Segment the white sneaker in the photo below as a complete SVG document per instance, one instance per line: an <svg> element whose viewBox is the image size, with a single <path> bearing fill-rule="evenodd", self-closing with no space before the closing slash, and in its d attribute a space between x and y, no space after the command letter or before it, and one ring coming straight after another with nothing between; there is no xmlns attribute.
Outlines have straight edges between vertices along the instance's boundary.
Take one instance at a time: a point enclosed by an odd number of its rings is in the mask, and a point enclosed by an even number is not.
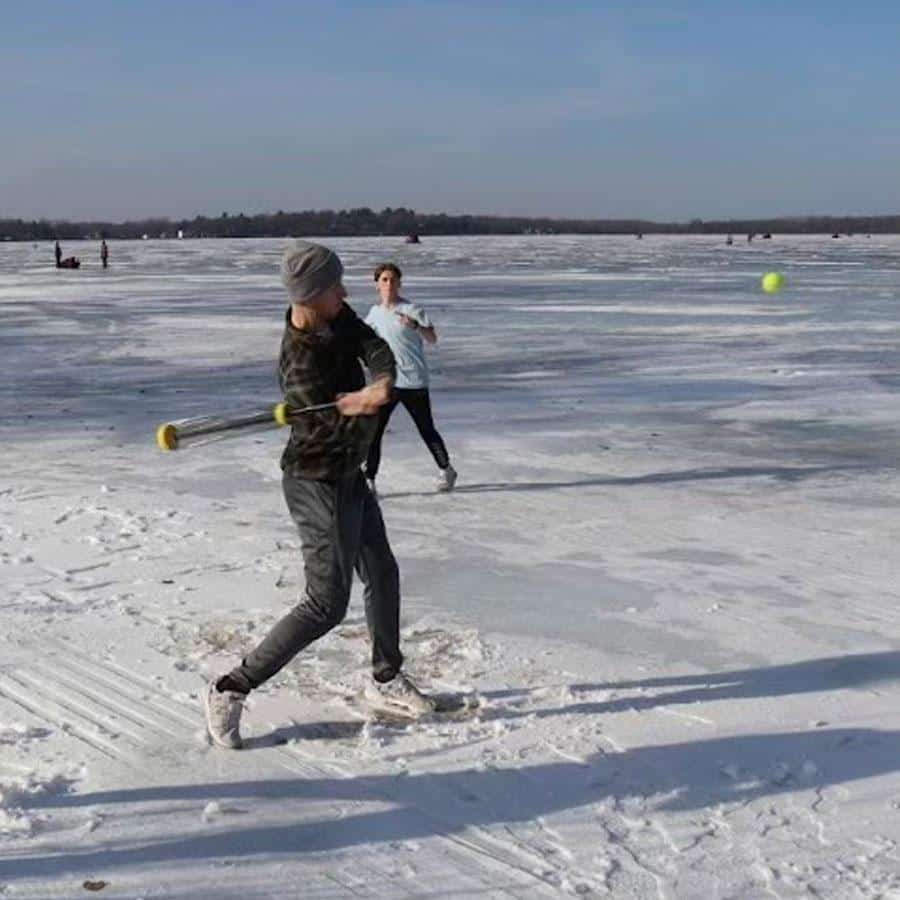
<svg viewBox="0 0 900 900"><path fill-rule="evenodd" d="M401 671L389 682L380 682L370 679L365 690L365 697L372 710L414 719L435 711L435 702L430 696L423 694Z"/></svg>
<svg viewBox="0 0 900 900"><path fill-rule="evenodd" d="M447 468L440 470L438 476L436 484L436 488L438 492L448 492L452 491L457 480L457 473L451 464Z"/></svg>
<svg viewBox="0 0 900 900"><path fill-rule="evenodd" d="M366 482L370 492L377 500L378 495L374 478L366 478Z"/></svg>
<svg viewBox="0 0 900 900"><path fill-rule="evenodd" d="M204 699L207 729L210 737L214 744L225 749L239 749L243 746L240 734L240 720L246 695L241 693L228 691L219 692L216 687L216 678L209 683Z"/></svg>

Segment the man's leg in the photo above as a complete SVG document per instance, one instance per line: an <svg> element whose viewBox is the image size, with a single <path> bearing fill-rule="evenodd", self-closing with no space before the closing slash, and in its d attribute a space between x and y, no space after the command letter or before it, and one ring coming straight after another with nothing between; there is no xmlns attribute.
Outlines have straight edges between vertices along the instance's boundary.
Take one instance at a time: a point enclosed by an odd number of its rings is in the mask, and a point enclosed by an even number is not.
<svg viewBox="0 0 900 900"><path fill-rule="evenodd" d="M446 469L450 464L448 454L444 443L434 424L432 416L429 391L425 389L405 390L399 392L400 400L412 418L422 438L432 455L439 469Z"/></svg>
<svg viewBox="0 0 900 900"><path fill-rule="evenodd" d="M365 607L372 648L373 680L369 682L365 690L365 695L372 709L412 718L428 714L435 709L433 698L422 693L401 670L403 659L399 646L400 632L400 597L398 568L390 548L379 506L375 499L367 492L365 501L359 554L356 567L364 586Z"/></svg>
<svg viewBox="0 0 900 900"><path fill-rule="evenodd" d="M300 533L306 585L302 601L277 623L259 645L231 672L220 681L218 689L245 692L257 687L275 674L301 650L339 624L345 616L350 594L354 563L359 551L364 499L370 499L359 478L327 482L298 478L285 474L283 484L287 505Z"/></svg>
<svg viewBox="0 0 900 900"><path fill-rule="evenodd" d="M359 552L356 562L356 569L364 588L365 611L372 647L373 678L383 683L390 680L401 670L403 659L399 646L400 640L399 608L400 604L399 570L389 544L379 505L372 496L367 494L364 503Z"/></svg>
<svg viewBox="0 0 900 900"><path fill-rule="evenodd" d="M375 481L380 464L382 439L391 415L398 402L396 391L390 401L381 408L378 414L379 418L377 430L368 451L366 462L364 468L366 478L371 481Z"/></svg>

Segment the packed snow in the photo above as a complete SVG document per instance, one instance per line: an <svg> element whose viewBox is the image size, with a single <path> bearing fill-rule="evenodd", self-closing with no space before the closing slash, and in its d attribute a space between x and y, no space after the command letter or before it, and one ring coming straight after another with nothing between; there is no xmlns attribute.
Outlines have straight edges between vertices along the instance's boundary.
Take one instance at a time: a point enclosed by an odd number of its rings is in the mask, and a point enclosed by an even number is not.
<svg viewBox="0 0 900 900"><path fill-rule="evenodd" d="M151 241L110 244L110 270L100 270L98 243L65 243L83 268L57 272L50 244L0 244L0 898L27 898L330 898L842 898L900 897L900 476L900 238L781 237L726 247L723 237L532 237L337 240L353 305L362 314L374 300L373 265L390 258L404 269L404 295L428 308L440 340L430 351L434 415L461 478L453 494L434 492L434 465L404 411L397 409L385 439L379 501L401 570L407 668L423 689L466 696L466 709L408 725L371 718L360 699L369 651L358 586L347 621L251 696L244 719L247 749L232 753L209 746L200 706L206 680L229 669L301 595L300 545L281 498L278 459L285 434L276 428L163 454L153 440L159 422L249 409L278 401L275 367L285 305L276 270L282 241ZM763 295L760 276L783 271L785 291Z"/></svg>

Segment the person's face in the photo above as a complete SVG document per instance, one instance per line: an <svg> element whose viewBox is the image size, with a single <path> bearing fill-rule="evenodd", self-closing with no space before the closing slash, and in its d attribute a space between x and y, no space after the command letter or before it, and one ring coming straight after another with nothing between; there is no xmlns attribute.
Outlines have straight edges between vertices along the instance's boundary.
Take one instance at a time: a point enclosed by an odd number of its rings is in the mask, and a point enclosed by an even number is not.
<svg viewBox="0 0 900 900"><path fill-rule="evenodd" d="M377 290L383 302L392 303L398 298L401 280L392 270L385 270L379 276L377 282Z"/></svg>
<svg viewBox="0 0 900 900"><path fill-rule="evenodd" d="M341 280L333 286L320 294L309 304L321 319L327 322L333 321L338 315L347 296L347 292L342 282Z"/></svg>

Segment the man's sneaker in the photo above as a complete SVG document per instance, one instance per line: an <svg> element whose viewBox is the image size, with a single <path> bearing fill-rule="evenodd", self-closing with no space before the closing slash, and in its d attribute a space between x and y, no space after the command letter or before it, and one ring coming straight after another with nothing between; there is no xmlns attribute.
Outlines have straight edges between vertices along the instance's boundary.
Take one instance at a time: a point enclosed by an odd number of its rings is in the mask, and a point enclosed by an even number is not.
<svg viewBox="0 0 900 900"><path fill-rule="evenodd" d="M457 473L451 464L440 471L437 479L436 488L438 492L448 492L452 491L457 480Z"/></svg>
<svg viewBox="0 0 900 900"><path fill-rule="evenodd" d="M225 749L239 749L243 746L240 734L240 720L246 695L238 692L230 691L219 692L216 687L217 680L215 679L209 683L204 699L204 703L208 733L214 744Z"/></svg>
<svg viewBox="0 0 900 900"><path fill-rule="evenodd" d="M414 719L434 711L435 704L433 699L419 691L406 675L401 672L388 682L380 682L370 679L365 690L365 697L372 710Z"/></svg>
<svg viewBox="0 0 900 900"><path fill-rule="evenodd" d="M370 492L377 500L378 495L374 478L366 478L366 482Z"/></svg>

